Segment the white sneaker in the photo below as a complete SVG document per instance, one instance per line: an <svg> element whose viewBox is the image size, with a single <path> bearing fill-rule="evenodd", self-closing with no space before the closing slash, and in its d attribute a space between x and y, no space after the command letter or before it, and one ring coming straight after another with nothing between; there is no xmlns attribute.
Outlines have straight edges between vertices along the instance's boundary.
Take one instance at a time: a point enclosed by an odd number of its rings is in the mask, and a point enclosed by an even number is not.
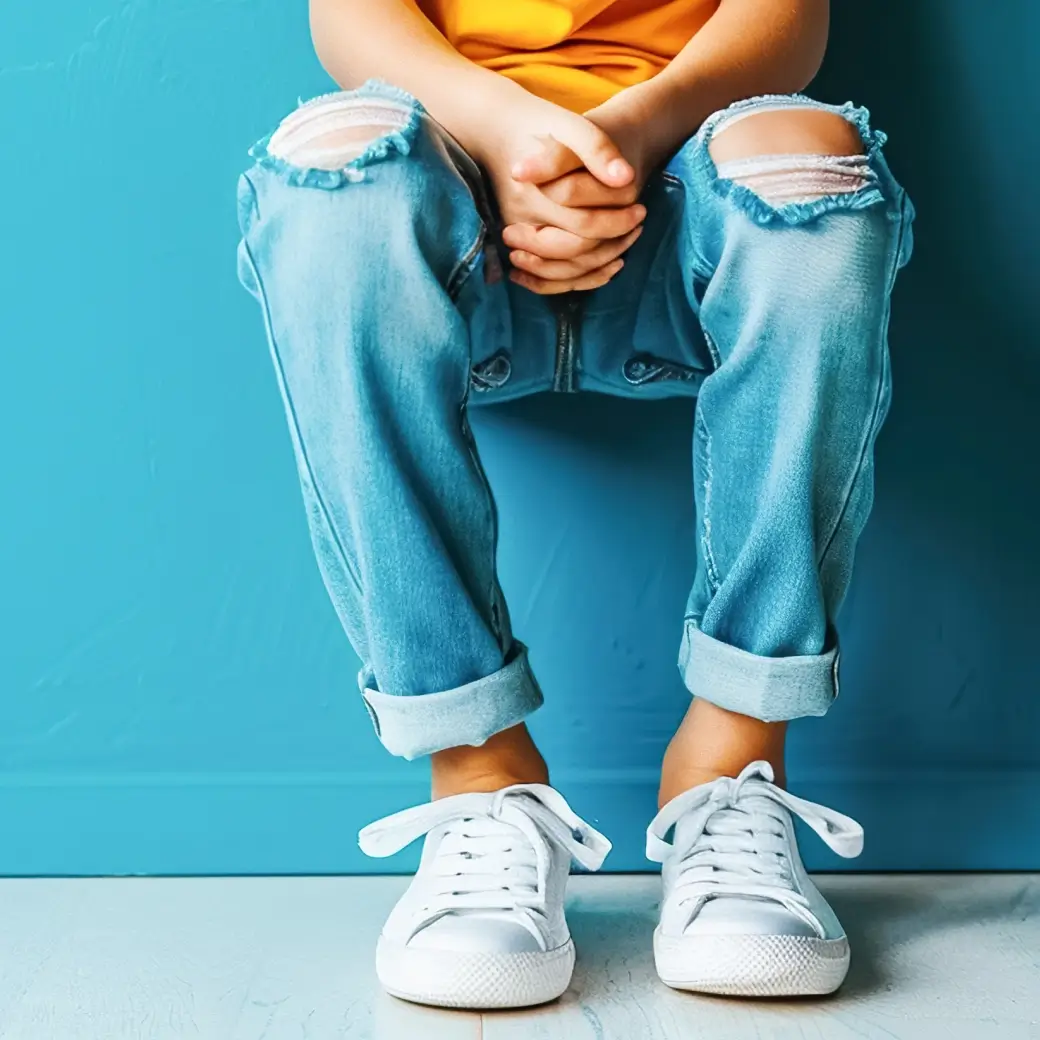
<svg viewBox="0 0 1040 1040"><path fill-rule="evenodd" d="M838 989L848 972L849 952L847 937L829 905L806 874L798 852L791 812L802 818L837 854L850 859L862 852L863 829L851 818L788 794L771 783L775 775L767 762L754 762L735 779L724 778L690 789L666 804L647 830L647 858L662 863L663 893L660 923L653 937L658 976L672 988L718 994L749 996L784 996L826 994Z"/></svg>
<svg viewBox="0 0 1040 1040"><path fill-rule="evenodd" d="M370 856L388 856L426 834L419 872L386 921L377 949L377 974L385 989L394 996L424 1004L470 1009L523 1007L552 1000L567 990L576 956L564 914L564 895L572 859L588 869L597 870L611 847L607 839L575 815L560 794L547 785L523 783L489 794L465 794L442 799L392 815L363 829L358 837L362 850Z"/></svg>

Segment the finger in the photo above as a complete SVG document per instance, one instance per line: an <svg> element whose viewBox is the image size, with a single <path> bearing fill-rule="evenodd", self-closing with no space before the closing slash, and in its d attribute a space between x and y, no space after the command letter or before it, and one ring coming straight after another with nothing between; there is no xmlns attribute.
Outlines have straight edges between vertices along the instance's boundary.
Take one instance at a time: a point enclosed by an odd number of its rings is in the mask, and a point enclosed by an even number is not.
<svg viewBox="0 0 1040 1040"><path fill-rule="evenodd" d="M510 260L514 267L545 280L565 280L577 278L602 268L625 253L638 238L643 229L639 227L622 238L604 242L596 248L573 259L565 260L548 260L538 255L522 250L515 250L510 253Z"/></svg>
<svg viewBox="0 0 1040 1040"><path fill-rule="evenodd" d="M617 146L605 131L589 120L581 118L567 124L565 131L555 136L580 159L585 168L600 182L611 187L623 187L635 179L635 170L625 159Z"/></svg>
<svg viewBox="0 0 1040 1040"><path fill-rule="evenodd" d="M546 259L571 259L598 247L599 243L593 239L586 239L572 233L550 225L536 226L529 224L514 224L506 227L501 234L505 245L512 249L517 249L533 253Z"/></svg>
<svg viewBox="0 0 1040 1040"><path fill-rule="evenodd" d="M627 234L642 223L646 215L646 207L638 203L624 208L574 208L558 205L545 198L543 206L538 206L538 223L557 227L583 238L601 240L617 238Z"/></svg>
<svg viewBox="0 0 1040 1040"><path fill-rule="evenodd" d="M608 134L590 120L577 116L553 128L552 139L575 156L580 161L561 172L565 173L583 166L601 183L614 187L621 187L633 181L636 173ZM559 150L548 147L540 153L518 163L513 175L516 180L539 184L563 175L557 170L569 161ZM541 156L547 156L552 160L548 162Z"/></svg>
<svg viewBox="0 0 1040 1040"><path fill-rule="evenodd" d="M540 185L540 189L545 196L557 204L574 208L613 207L630 205L636 202L639 194L638 187L635 182L620 188L609 187L603 184L585 170L580 170L558 178L548 183Z"/></svg>
<svg viewBox="0 0 1040 1040"><path fill-rule="evenodd" d="M502 230L502 242L511 249L517 249L532 253L545 259L573 259L599 247L603 241L618 238L624 236L605 236L601 238L583 237L550 224L536 225L525 223L511 224Z"/></svg>
<svg viewBox="0 0 1040 1040"><path fill-rule="evenodd" d="M618 259L605 267L571 280L546 280L524 272L515 270L510 273L510 280L519 285L541 295L554 295L570 291L581 291L599 288L608 283L623 267L625 261Z"/></svg>
<svg viewBox="0 0 1040 1040"><path fill-rule="evenodd" d="M556 180L573 171L581 169L583 165L582 160L572 151L556 139L550 136L536 138L538 145L526 156L517 161L513 166L511 171L514 179L526 183L539 184Z"/></svg>
<svg viewBox="0 0 1040 1040"><path fill-rule="evenodd" d="M645 219L646 207L638 203L625 207L575 208L561 205L549 199L539 188L511 181L515 190L506 189L509 202L508 211L513 221L537 226L553 226L580 236L600 240L619 237L629 232ZM500 205L507 209L500 194Z"/></svg>

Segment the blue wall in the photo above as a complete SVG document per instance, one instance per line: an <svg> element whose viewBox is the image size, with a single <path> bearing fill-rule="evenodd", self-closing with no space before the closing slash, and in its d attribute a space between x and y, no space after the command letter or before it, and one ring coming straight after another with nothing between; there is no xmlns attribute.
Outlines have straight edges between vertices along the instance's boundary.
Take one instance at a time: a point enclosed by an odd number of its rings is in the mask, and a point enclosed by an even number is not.
<svg viewBox="0 0 1040 1040"><path fill-rule="evenodd" d="M289 444L256 308L235 283L233 189L247 146L303 96L329 86L309 49L304 4L272 0L5 0L0 7L0 344L4 357L0 532L0 873L355 871L370 868L353 845L357 826L422 795L425 768L383 756L354 690L355 659L338 630L311 557ZM1040 99L1033 60L1040 16L1027 0L986 6L964 0L838 2L832 50L815 92L829 100L859 99L891 135L890 158L919 204L918 253L898 288L893 331L896 402L880 445L878 499L842 624L846 649L843 694L829 718L795 727L791 770L798 789L860 816L869 828L863 868L1040 867L1040 668L1038 661L1040 374L1038 326ZM613 868L641 868L641 829L653 807L654 763L687 701L674 662L692 564L689 408L594 399L529 401L480 414L478 432L503 511L502 572L519 633L531 644L550 702L533 720L561 786L618 839ZM808 845L812 865L833 863Z"/></svg>

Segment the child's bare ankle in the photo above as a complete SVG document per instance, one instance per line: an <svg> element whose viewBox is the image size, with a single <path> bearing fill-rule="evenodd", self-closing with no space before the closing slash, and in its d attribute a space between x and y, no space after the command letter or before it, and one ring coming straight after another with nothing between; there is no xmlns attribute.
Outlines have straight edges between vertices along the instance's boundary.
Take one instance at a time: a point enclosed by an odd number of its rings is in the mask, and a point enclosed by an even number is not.
<svg viewBox="0 0 1040 1040"><path fill-rule="evenodd" d="M545 782L530 775L520 776L501 771L474 773L451 773L442 776L440 772L434 772L432 787L432 796L434 800L466 793L491 793L516 784L524 783Z"/></svg>
<svg viewBox="0 0 1040 1040"><path fill-rule="evenodd" d="M432 795L436 799L462 793L491 792L519 783L548 783L548 770L545 762L523 724L495 735L482 746L460 746L435 753L431 758L432 772Z"/></svg>
<svg viewBox="0 0 1040 1040"><path fill-rule="evenodd" d="M777 786L785 787L784 754L786 724L765 722L733 713L702 700L695 700L667 749L662 766L659 802L662 806L684 791L724 776L735 777L752 762L765 759L773 766Z"/></svg>

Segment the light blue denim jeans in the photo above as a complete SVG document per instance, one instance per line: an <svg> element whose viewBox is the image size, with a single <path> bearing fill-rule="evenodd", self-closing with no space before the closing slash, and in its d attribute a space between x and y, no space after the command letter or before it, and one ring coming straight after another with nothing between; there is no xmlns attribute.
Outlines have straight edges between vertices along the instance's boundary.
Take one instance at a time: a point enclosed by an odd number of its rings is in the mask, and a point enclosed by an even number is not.
<svg viewBox="0 0 1040 1040"><path fill-rule="evenodd" d="M409 758L485 739L522 720L543 702L525 647L514 638L496 571L496 508L467 420L467 408L543 391L594 391L641 399L680 395L697 398L692 458L697 515L697 568L687 607L678 664L690 693L736 712L770 721L824 714L837 693L839 656L833 620L850 582L854 550L873 502L873 445L890 403L890 367L886 340L893 278L910 256L913 208L882 158L883 135L870 128L866 111L793 96L752 99L713 116L646 187L647 225L620 274L601 290L555 298L535 295L506 279L495 207L478 168L414 98L382 83L309 102L312 106L353 102L396 115L384 132L341 166L294 164L276 155L268 137L253 148L254 165L239 181L239 277L260 304L292 438L314 547L331 600L363 666L358 682L378 734L390 752ZM778 205L716 169L707 146L717 126L748 111L809 106L838 113L858 128L866 154L866 175L854 190Z"/></svg>

